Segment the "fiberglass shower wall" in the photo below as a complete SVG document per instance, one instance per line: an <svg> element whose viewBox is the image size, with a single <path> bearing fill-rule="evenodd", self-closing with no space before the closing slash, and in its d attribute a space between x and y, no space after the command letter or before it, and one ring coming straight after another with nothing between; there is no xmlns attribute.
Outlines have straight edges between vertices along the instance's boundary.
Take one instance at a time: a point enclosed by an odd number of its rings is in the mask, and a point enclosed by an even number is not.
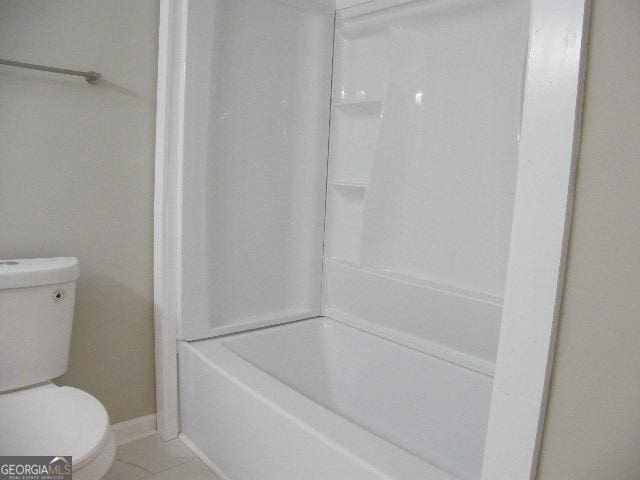
<svg viewBox="0 0 640 480"><path fill-rule="evenodd" d="M320 315L322 254L334 9L319 2L285 2L269 0L191 0L188 5L188 27L185 92L185 113L182 272L182 307L181 338L193 339L276 323Z"/></svg>
<svg viewBox="0 0 640 480"><path fill-rule="evenodd" d="M528 2L520 0L375 0L335 12L331 2L296 0L192 0L188 3L185 94L181 270L182 277L180 339L196 339L324 314L490 376L495 360L511 228L528 24Z"/></svg>
<svg viewBox="0 0 640 480"><path fill-rule="evenodd" d="M446 1L410 1L391 8L373 9L369 3L337 12L332 101L331 143L328 175L323 314L490 375L496 354L510 238L516 179L523 82L528 33L528 2L519 0L497 1Z"/></svg>

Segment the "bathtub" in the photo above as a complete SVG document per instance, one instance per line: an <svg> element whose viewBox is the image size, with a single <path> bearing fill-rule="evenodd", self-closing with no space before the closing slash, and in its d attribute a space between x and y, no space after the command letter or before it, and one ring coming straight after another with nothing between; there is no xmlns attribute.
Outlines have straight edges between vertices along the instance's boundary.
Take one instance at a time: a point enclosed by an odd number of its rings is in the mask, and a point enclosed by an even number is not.
<svg viewBox="0 0 640 480"><path fill-rule="evenodd" d="M489 376L400 345L325 317L321 317L244 333L193 342L181 342L179 349L181 418L182 437L220 476L233 480L302 480L393 479L412 480L478 479L480 474L488 417L492 380Z"/></svg>

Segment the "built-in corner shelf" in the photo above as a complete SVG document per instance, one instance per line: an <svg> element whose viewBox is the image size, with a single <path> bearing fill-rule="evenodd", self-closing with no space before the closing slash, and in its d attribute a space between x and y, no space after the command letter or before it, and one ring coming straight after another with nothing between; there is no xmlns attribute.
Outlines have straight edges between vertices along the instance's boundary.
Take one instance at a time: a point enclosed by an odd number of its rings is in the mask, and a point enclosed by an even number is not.
<svg viewBox="0 0 640 480"><path fill-rule="evenodd" d="M365 99L361 100L342 100L333 102L333 109L343 111L348 114L357 115L374 115L379 116L382 112L383 100L376 100Z"/></svg>
<svg viewBox="0 0 640 480"><path fill-rule="evenodd" d="M356 182L336 181L330 181L328 182L329 186L337 188L356 189L365 189L369 186L368 185L367 183Z"/></svg>
<svg viewBox="0 0 640 480"><path fill-rule="evenodd" d="M371 174L381 122L381 118L383 102L379 100L364 100L343 101L333 104L332 125L329 173L331 178L340 180L340 182L333 182L337 186L357 188L365 188Z"/></svg>
<svg viewBox="0 0 640 480"><path fill-rule="evenodd" d="M366 184L360 183L338 182L329 182L330 188L327 199L327 210L325 240L325 254L330 257L335 257L355 262L359 261L364 202Z"/></svg>
<svg viewBox="0 0 640 480"><path fill-rule="evenodd" d="M331 105L330 150L329 154L325 233L325 256L356 264L360 262L364 213L368 196L369 182L375 166L379 134L384 122L383 117L387 87L388 55L388 36L384 34L388 24L378 22L354 25L349 21L349 28L343 31L344 21L336 30L334 57L333 86Z"/></svg>

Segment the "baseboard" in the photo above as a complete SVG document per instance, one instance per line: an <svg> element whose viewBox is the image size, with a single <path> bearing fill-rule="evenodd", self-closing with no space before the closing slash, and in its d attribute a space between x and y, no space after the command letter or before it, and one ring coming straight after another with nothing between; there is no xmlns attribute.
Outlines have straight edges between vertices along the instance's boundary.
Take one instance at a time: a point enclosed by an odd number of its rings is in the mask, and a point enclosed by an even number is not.
<svg viewBox="0 0 640 480"><path fill-rule="evenodd" d="M205 464L208 468L214 472L214 474L222 480L232 480L225 473L204 454L198 447L194 445L192 441L187 437L181 433L179 435L180 440Z"/></svg>
<svg viewBox="0 0 640 480"><path fill-rule="evenodd" d="M157 432L156 423L156 415L155 413L111 425L114 434L116 443L118 446L153 434Z"/></svg>

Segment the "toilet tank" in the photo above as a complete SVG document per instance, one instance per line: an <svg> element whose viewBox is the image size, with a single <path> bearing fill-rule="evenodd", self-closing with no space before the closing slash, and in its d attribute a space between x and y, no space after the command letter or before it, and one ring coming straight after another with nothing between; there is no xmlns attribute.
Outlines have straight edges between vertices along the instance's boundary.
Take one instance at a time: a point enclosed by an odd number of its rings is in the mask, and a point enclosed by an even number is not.
<svg viewBox="0 0 640 480"><path fill-rule="evenodd" d="M67 369L75 300L76 281L79 275L78 260L72 257L50 258L7 260L0 260L0 392L27 386L50 380L64 373Z"/></svg>

